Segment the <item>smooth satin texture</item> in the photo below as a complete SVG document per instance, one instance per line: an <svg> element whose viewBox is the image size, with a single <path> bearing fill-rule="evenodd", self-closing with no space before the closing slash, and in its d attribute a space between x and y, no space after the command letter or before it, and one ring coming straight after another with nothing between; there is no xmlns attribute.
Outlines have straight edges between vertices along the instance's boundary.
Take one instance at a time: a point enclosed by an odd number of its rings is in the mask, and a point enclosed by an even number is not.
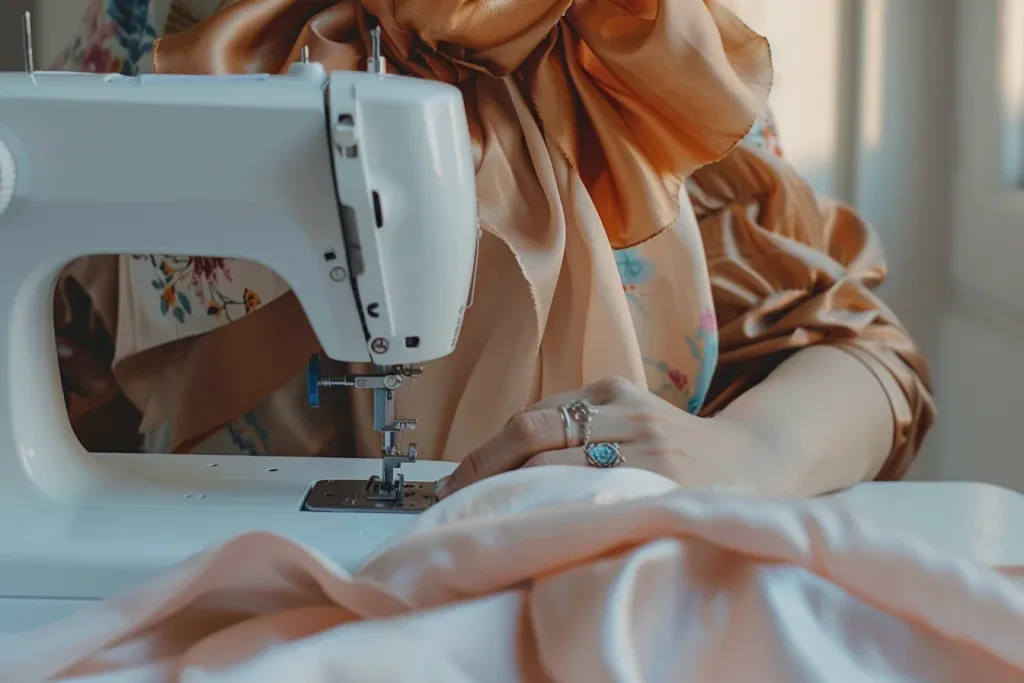
<svg viewBox="0 0 1024 683"><path fill-rule="evenodd" d="M421 421L415 439L427 456L458 460L500 429L511 415L542 397L580 387L605 376L620 375L646 387L644 366L612 249L634 245L680 224L692 243L700 245L691 211L679 218L683 180L698 167L722 158L748 131L769 95L772 73L768 44L725 9L699 0L647 0L629 5L607 1L479 2L242 0L224 7L204 21L154 44L152 68L157 73L282 72L305 47L330 70L364 70L370 20L380 22L389 70L456 84L464 94L473 137L481 221L486 233L481 249L476 304L468 313L456 353L426 368L425 376L400 397L402 411ZM306 330L296 331L288 349L244 354L245 374L269 366L248 384L263 387L258 393L227 389L206 401L190 379L209 376L192 370L211 356L188 349L168 363L140 354L119 364L119 377L137 404L151 406L150 424L161 418L173 423L172 447L185 451L301 373L306 358L319 346ZM352 395L357 453L377 454L380 438L371 429L372 396ZM688 267L692 249L679 262L683 290L706 296L707 282ZM699 329L701 310L688 310L679 325L691 333ZM228 334L198 344L220 359ZM237 332L229 336L248 347L261 336L250 325L244 343ZM290 330L263 309L261 326Z"/></svg>
<svg viewBox="0 0 1024 683"><path fill-rule="evenodd" d="M686 493L656 474L626 469L539 468L513 472L476 484L439 504L350 576L316 553L275 535L241 535L114 599L32 633L0 639L0 680L20 683L65 680L94 683L322 683L402 681L406 683L642 683L746 681L792 683L852 681L934 683L1024 681L1024 584L1014 583L1013 568L988 568L945 554L849 514L838 499L780 502Z"/></svg>

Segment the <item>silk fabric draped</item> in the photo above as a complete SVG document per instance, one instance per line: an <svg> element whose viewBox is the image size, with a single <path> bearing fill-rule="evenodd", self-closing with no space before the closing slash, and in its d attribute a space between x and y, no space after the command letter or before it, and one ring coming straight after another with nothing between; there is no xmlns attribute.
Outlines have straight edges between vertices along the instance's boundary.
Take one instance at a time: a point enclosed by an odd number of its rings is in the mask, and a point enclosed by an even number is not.
<svg viewBox="0 0 1024 683"><path fill-rule="evenodd" d="M376 681L459 683L693 682L750 681L787 683L821 681L996 683L1024 680L1024 585L1014 581L1014 568L988 569L850 515L838 499L778 502L685 493L665 479L644 471L543 467L501 475L464 490L435 507L350 577L315 552L278 537L258 533L238 537L112 600L33 633L0 639L0 680L22 683L62 680L96 683L246 683Z"/></svg>
<svg viewBox="0 0 1024 683"><path fill-rule="evenodd" d="M686 267L689 261L700 263L698 228L689 207L679 212L684 180L694 170L723 156L745 135L765 103L772 80L768 44L719 5L698 0L650 0L628 4L607 1L467 2L240 0L190 28L155 43L152 69L158 73L280 72L297 59L303 46L329 69L364 69L369 21L379 21L390 69L458 85L467 103L473 138L481 216L486 235L481 250L476 306L469 311L456 353L433 364L401 400L401 411L420 419L417 441L428 456L457 460L498 430L510 416L539 397L579 387L604 376L620 375L646 386L643 364L612 249L640 243L671 227L689 237L688 257L680 260L679 289L711 302L705 271ZM301 373L307 357L318 348L293 297L288 295L258 311L259 322L242 321L216 333L119 362L119 378L137 405L147 406L149 422L172 421L174 449L184 451ZM220 365L225 376L224 363L249 377L244 388L199 391L200 368ZM377 453L379 437L370 430L371 397L353 394L358 452ZM696 331L702 311L694 305L677 327ZM264 345L262 330L292 330L288 339ZM224 348L244 349L230 359Z"/></svg>

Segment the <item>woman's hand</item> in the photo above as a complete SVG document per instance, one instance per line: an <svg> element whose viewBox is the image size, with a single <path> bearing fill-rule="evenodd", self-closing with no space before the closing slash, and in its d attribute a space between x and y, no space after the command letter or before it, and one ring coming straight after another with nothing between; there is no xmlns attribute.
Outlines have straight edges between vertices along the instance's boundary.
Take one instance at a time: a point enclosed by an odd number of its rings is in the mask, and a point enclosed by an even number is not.
<svg viewBox="0 0 1024 683"><path fill-rule="evenodd" d="M581 446L583 425L572 419L568 431L559 409L583 398L595 409L589 421L591 443L617 443L625 466L649 470L670 478L685 487L764 493L780 493L779 457L786 455L777 435L765 428L738 422L722 415L711 418L699 418L679 409L625 379L612 378L599 381L581 390L547 399L519 413L496 435L469 455L441 487L439 499L484 478L519 468L549 465L571 465L588 466L588 455Z"/></svg>

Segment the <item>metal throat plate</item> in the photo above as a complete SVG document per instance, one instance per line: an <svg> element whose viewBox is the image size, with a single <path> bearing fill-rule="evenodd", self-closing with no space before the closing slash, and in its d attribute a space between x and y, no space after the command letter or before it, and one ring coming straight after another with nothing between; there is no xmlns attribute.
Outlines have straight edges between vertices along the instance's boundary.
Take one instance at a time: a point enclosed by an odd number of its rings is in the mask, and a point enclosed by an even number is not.
<svg viewBox="0 0 1024 683"><path fill-rule="evenodd" d="M435 501L436 482L405 482L403 502L374 500L367 498L368 480L321 480L314 484L307 495L302 507L303 511L320 512L366 512L410 514L419 513L429 508Z"/></svg>

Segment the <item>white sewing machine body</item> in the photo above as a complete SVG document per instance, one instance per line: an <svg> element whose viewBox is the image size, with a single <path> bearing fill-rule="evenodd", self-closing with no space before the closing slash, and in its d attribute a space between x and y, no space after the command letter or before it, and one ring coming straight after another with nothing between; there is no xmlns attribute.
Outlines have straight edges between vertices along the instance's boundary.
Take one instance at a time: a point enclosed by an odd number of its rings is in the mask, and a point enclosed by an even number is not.
<svg viewBox="0 0 1024 683"><path fill-rule="evenodd" d="M474 173L461 95L452 87L422 80L347 72L326 76L319 65L305 63L290 76L112 76L56 73L0 74L0 138L12 159L13 194L2 214L4 243L24 254L23 266L35 272L85 254L158 253L237 257L266 265L286 280L297 295L328 357L391 366L440 358L453 350L470 288L477 241ZM362 315L349 278L355 278L362 304L374 314ZM386 341L386 352L373 352L367 337ZM339 211L355 218L343 226L339 216Z"/></svg>
<svg viewBox="0 0 1024 683"><path fill-rule="evenodd" d="M453 351L472 290L479 235L471 144L460 92L449 85L372 73L325 73L321 66L303 61L281 76L196 77L29 73L0 73L0 447L0 630L36 623L47 606L97 598L239 532L256 528L275 530L332 552L341 563L351 566L409 521L407 515L356 513L346 516L301 511L312 483L321 480L366 482L383 460L356 460L91 454L84 451L67 421L56 360L51 301L58 272L67 262L81 255L133 253L233 257L267 265L291 285L329 357L394 369L441 357ZM411 448L403 471L431 486L451 465L417 462ZM377 377L383 396L403 377L389 370ZM380 419L387 451L390 422L403 422L387 412Z"/></svg>
<svg viewBox="0 0 1024 683"><path fill-rule="evenodd" d="M123 78L91 75L22 73L0 76L0 633L30 628L121 590L235 534L261 529L289 536L352 568L413 519L408 515L353 511L337 514L302 510L314 481L365 480L380 469L379 459L267 458L85 453L68 424L56 361L52 313L53 284L63 264L83 254L158 253L235 257L265 264L290 283L329 357L392 366L427 361L452 351L472 287L478 235L470 142L461 97L455 88L436 83L359 73L326 73L305 62L285 76ZM1011 520L1024 516L1024 499L1008 491L971 484L866 485L847 493L851 505L908 527L936 543L986 561L1023 562L1024 547ZM409 479L431 482L452 471L449 463L404 461Z"/></svg>

